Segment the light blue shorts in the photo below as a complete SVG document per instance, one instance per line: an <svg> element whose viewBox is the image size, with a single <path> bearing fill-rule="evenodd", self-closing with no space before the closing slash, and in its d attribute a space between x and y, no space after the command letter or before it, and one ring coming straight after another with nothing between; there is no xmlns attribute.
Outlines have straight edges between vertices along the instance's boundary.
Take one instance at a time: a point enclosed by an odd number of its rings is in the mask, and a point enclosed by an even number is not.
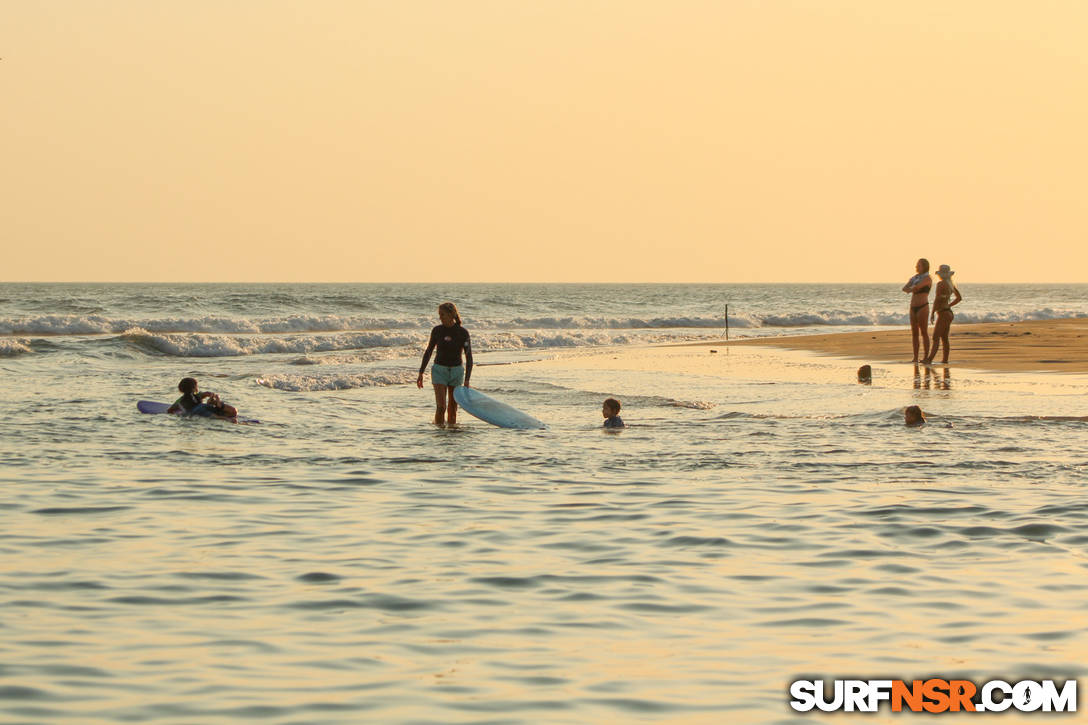
<svg viewBox="0 0 1088 725"><path fill-rule="evenodd" d="M464 364L452 367L448 366L440 365L436 363L432 367L431 375L433 384L444 385L454 387L463 385L464 379Z"/></svg>

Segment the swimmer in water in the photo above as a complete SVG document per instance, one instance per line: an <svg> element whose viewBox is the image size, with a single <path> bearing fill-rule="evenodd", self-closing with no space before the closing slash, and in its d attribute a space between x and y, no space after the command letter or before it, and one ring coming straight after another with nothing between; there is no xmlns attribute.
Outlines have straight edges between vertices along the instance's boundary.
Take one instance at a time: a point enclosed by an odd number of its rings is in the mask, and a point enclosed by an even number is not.
<svg viewBox="0 0 1088 725"><path fill-rule="evenodd" d="M616 398L608 398L603 402L602 409L602 414L605 419L602 426L607 429L621 429L627 427L619 415L621 404Z"/></svg>
<svg viewBox="0 0 1088 725"><path fill-rule="evenodd" d="M916 405L913 405L906 408L904 412L905 425L909 427L917 427L926 424L926 419L920 407Z"/></svg>

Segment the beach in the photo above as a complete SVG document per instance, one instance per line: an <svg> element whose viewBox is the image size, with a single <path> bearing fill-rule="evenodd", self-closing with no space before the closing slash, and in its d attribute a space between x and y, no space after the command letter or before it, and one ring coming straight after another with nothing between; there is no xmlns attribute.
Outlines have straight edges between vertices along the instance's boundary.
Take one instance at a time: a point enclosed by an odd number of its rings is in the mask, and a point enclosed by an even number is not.
<svg viewBox="0 0 1088 725"><path fill-rule="evenodd" d="M787 684L798 677L1084 678L1088 622L1083 600L1088 534L1082 491L1088 457L1086 375L910 365L907 329L855 331L852 317L826 308L822 328L890 339L885 354L864 350L875 368L871 385L857 384L858 358L798 348L802 335L726 346L707 302L724 294L718 287L465 286L456 293L476 350L472 386L547 423L546 431L501 430L464 415L453 428L433 427L434 395L413 384L441 288L379 286L43 286L1 291L0 476L4 687L0 689L0 720L81 723L230 721L307 722L839 722L852 717L791 712ZM260 425L138 414L136 400L173 401L182 376L193 376ZM796 321L826 294L823 289L766 286L725 292L765 302L766 315ZM1049 299L1023 293L1023 315L1082 293L1055 287ZM603 432L601 402L617 397L627 430ZM920 405L930 420L920 429L902 425L907 405ZM847 291L879 311L883 292ZM763 319L744 334L782 334ZM1083 319L1054 324L1074 337ZM1034 719L1005 713L1002 724ZM897 722L886 710L869 721ZM619 292L631 302L617 315Z"/></svg>
<svg viewBox="0 0 1088 725"><path fill-rule="evenodd" d="M953 323L950 336L951 352L949 366L999 371L1069 372L1088 373L1088 319L1061 319L1057 320L1027 320L997 323ZM909 328L900 330L885 330L848 333L793 335L769 338L731 340L730 345L770 345L884 363L909 362L912 348ZM722 342L702 342L708 345Z"/></svg>

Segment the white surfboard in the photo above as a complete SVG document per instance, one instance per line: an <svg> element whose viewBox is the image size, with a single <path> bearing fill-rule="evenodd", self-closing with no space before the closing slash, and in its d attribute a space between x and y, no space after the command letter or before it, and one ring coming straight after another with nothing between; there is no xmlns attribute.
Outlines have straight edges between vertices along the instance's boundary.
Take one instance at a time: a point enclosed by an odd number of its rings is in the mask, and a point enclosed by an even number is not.
<svg viewBox="0 0 1088 725"><path fill-rule="evenodd" d="M531 416L491 397L477 390L463 386L457 386L453 392L454 398L460 407L470 414L493 425L504 428L521 429L541 429L546 428L545 424Z"/></svg>

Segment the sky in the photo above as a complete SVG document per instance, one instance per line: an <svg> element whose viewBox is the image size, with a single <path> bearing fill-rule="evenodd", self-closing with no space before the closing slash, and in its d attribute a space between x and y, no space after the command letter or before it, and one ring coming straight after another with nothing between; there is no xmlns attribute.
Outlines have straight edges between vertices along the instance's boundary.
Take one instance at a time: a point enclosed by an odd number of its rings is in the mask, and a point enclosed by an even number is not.
<svg viewBox="0 0 1088 725"><path fill-rule="evenodd" d="M1088 282L1088 4L1080 0L918 0L895 2L864 0L632 0L298 1L8 0L0 29L0 281L499 282L905 282L919 256L956 268L958 282Z"/></svg>

